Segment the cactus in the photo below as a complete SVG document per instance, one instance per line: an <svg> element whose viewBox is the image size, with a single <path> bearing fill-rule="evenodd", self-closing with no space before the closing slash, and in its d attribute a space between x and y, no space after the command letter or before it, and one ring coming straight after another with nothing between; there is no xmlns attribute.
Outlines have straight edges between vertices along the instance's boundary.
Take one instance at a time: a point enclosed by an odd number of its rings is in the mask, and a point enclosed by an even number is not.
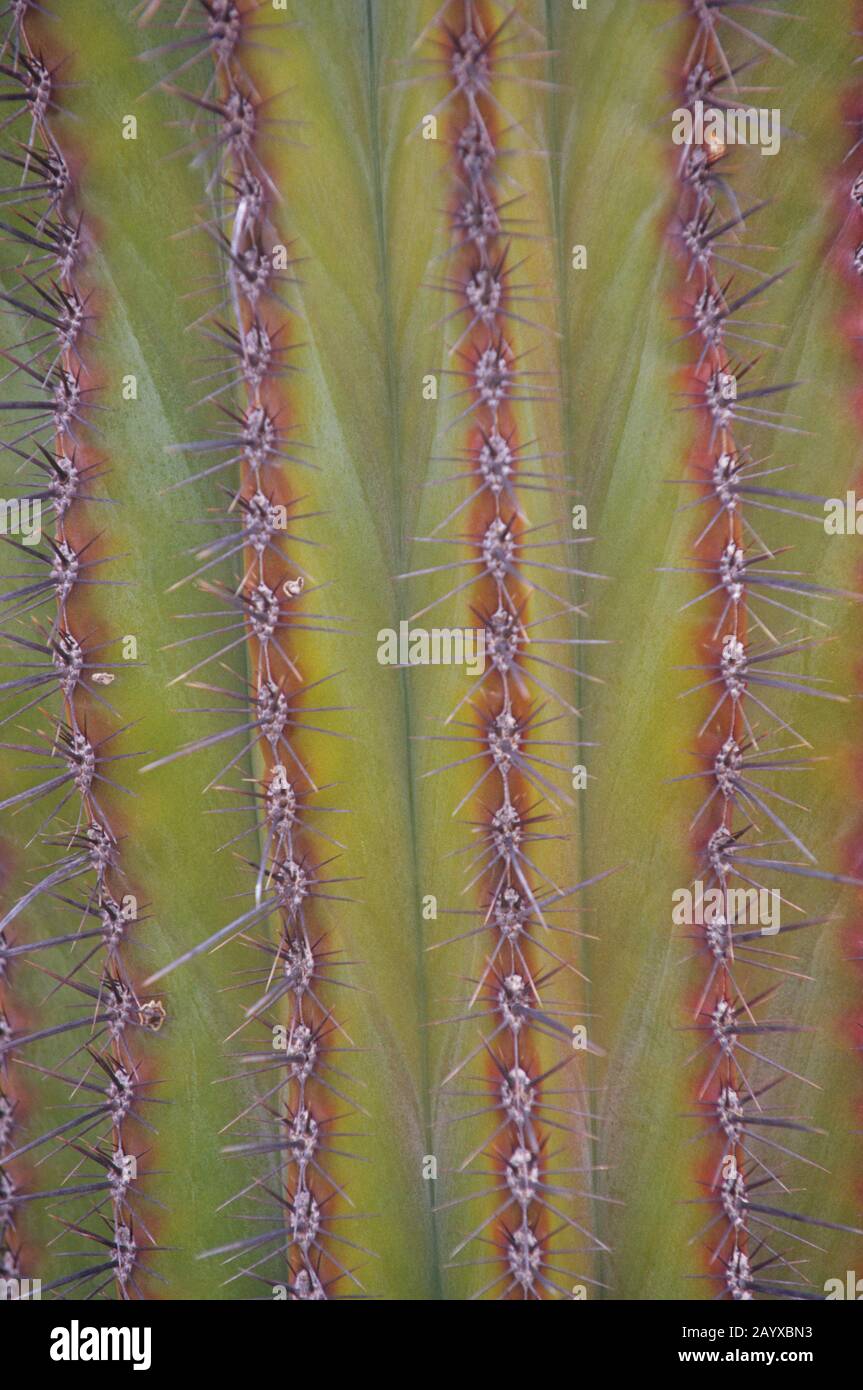
<svg viewBox="0 0 863 1390"><path fill-rule="evenodd" d="M823 1299L859 1253L859 892L857 576L853 518L858 370L860 116L849 5L740 7L729 0L617 0L606 6L487 0L89 0L12 1L2 19L0 423L4 473L0 990L0 1273L58 1299Z"/></svg>

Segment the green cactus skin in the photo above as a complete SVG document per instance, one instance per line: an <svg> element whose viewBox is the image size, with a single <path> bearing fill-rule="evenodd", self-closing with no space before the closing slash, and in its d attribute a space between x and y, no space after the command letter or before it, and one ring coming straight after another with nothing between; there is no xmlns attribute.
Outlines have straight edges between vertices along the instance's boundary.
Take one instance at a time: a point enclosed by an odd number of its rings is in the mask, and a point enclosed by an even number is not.
<svg viewBox="0 0 863 1390"><path fill-rule="evenodd" d="M44 493L51 466L74 451L78 497L65 512L44 502L39 546L5 528L0 580L2 805L0 1275L40 1279L46 1299L817 1299L859 1259L859 974L851 969L859 823L855 540L825 533L822 499L843 496L857 474L856 360L847 340L854 238L847 133L854 19L846 0L739 15L721 2L619 0L578 11L566 0L240 0L52 0L11 5L3 19L0 433L6 500ZM783 896L780 933L722 951L717 935L671 921L678 894L721 862L711 832L746 829L731 862ZM746 100L782 111L778 153L729 149L693 180L673 139L672 108L730 89L724 54ZM778 649L775 683L714 709L722 641L733 624L745 642ZM403 661L399 626L486 636L487 667ZM771 470L724 510L710 480L717 456L747 448ZM794 390L745 399L722 421L704 391L715 371ZM681 231L714 202L729 228L694 267ZM57 733L61 723L97 747L112 785L89 782ZM741 783L722 796L714 759L726 740L748 743ZM65 693L56 680L67 629L93 653ZM65 597L50 569L65 538L88 566ZM122 1063L135 1091L134 1114L97 1110ZM85 828L96 819L117 841L109 868L94 867ZM702 290L728 306L756 288L718 339ZM723 999L737 1012L729 1048L710 1022ZM78 374L86 395L74 413L61 404ZM112 945L103 916L128 900ZM77 239L63 265L55 237Z"/></svg>

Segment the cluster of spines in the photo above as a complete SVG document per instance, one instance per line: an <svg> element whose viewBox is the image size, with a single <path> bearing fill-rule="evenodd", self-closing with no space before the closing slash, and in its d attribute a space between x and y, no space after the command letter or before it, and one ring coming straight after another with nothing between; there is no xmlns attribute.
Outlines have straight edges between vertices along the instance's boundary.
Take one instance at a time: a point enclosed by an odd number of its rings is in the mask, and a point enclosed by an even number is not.
<svg viewBox="0 0 863 1390"><path fill-rule="evenodd" d="M124 730L104 693L121 663L107 659L111 643L99 638L87 592L106 583L100 534L93 526L93 485L104 470L92 451L94 393L85 359L90 322L84 267L89 238L66 153L53 132L63 93L62 63L47 60L33 32L50 17L44 7L20 0L8 7L0 57L2 245L16 257L3 268L13 282L0 296L9 319L24 324L22 340L4 353L1 451L8 464L3 487L25 521L25 536L4 535L18 573L6 574L0 600L0 621L10 677L0 684L3 728L25 733L0 745L32 760L25 789L3 798L0 811L47 808L27 848L47 863L0 919L0 980L15 1017L3 1013L0 1043L0 1247L4 1277L42 1279L36 1246L24 1272L18 1265L32 1202L47 1203L60 1230L80 1249L63 1250L75 1270L41 1286L58 1297L144 1297L141 1272L156 1243L142 1214L144 1105L149 1101L134 1038L137 1030L157 1031L164 1018L162 1003L140 995L130 964L129 943L140 917L121 865L113 764L132 755L114 752L114 741ZM48 990L44 1004L28 1007L14 984L28 966L38 971ZM33 929L49 900L67 909L69 930L40 936ZM42 1108L43 1086L59 1082L69 1088L68 1115ZM42 1186L46 1160L59 1152L71 1165L56 1186ZM62 974L41 964L52 950L62 951ZM71 1052L37 1061L56 1040Z"/></svg>
<svg viewBox="0 0 863 1390"><path fill-rule="evenodd" d="M765 1017L765 1007L780 985L755 991L758 970L805 979L775 947L784 934L825 921L801 917L781 925L766 954L760 928L736 917L734 889L767 888L779 874L847 883L848 878L818 869L812 852L787 821L805 807L770 786L773 775L804 770L810 745L772 705L776 691L837 700L816 678L785 671L783 661L804 654L817 639L791 629L824 623L794 603L827 600L840 596L788 567L759 533L755 521L771 512L817 522L820 497L786 489L776 477L783 467L757 456L758 439L799 430L771 405L795 384L748 384L763 354L774 348L768 324L739 317L785 273L765 275L748 264L740 236L762 203L742 209L723 167L730 154L721 138L683 145L677 168L679 198L674 235L685 261L685 340L692 345L690 405L699 415L701 457L687 486L698 488L698 498L684 505L709 514L695 541L691 571L703 577L707 588L685 606L712 604L717 613L706 634L708 656L690 693L708 692L710 709L698 732L703 769L691 775L707 788L693 825L701 847L699 872L708 888L719 890L724 907L710 924L695 927L694 940L709 969L696 1006L696 1029L705 1038L694 1057L710 1059L697 1095L698 1117L721 1145L705 1200L713 1211L701 1234L709 1252L708 1270L728 1299L823 1297L810 1283L800 1262L807 1241L799 1224L829 1226L788 1209L789 1188L779 1168L786 1159L818 1167L788 1146L794 1134L817 1131L773 1103L773 1088L792 1078L805 1082L765 1050L770 1035L800 1032L793 1022ZM730 115L748 103L745 73L774 46L744 24L732 0L685 0L681 10L693 33L683 65L681 105L695 113L695 103ZM748 41L752 52L737 60L728 50ZM782 910L802 911L781 895Z"/></svg>
<svg viewBox="0 0 863 1390"><path fill-rule="evenodd" d="M492 1210L451 1253L451 1263L489 1271L474 1297L539 1299L572 1297L574 1284L596 1283L580 1272L577 1257L606 1248L574 1218L566 1203L587 1197L592 1166L585 1134L579 1052L573 1048L574 1013L569 1000L552 998L558 984L580 974L571 960L579 931L564 924L579 885L561 889L541 867L544 844L568 839L558 828L561 806L573 803L554 783L574 742L558 736L560 723L576 710L553 686L582 673L555 657L580 638L543 639L543 625L579 613L566 591L585 571L546 560L547 548L575 544L529 523L525 498L562 489L550 480L553 458L539 443L520 440L519 404L555 398L546 374L527 365L516 336L538 328L529 315L538 287L519 278L526 256L517 249L532 237L516 206L523 195L508 171L506 137L523 130L505 109L506 85L537 82L524 64L550 56L514 9L504 13L475 0L453 0L443 5L417 42L420 64L448 84L434 117L446 123L451 230L446 274L433 284L454 303L442 322L450 326L450 358L459 364L445 373L456 414L446 429L464 431L463 447L438 461L458 466L446 483L464 481L465 497L419 544L468 550L466 558L413 570L406 578L442 573L456 582L409 621L445 606L450 624L456 600L464 612L464 626L480 629L485 641L486 671L467 688L435 740L455 746L455 761L437 769L475 767L478 775L452 814L470 807L467 886L476 906L442 911L445 918L467 918L468 928L449 941L482 940L481 964L466 1007L479 1023L479 1039L444 1078L442 1094L489 1118L490 1135L457 1169L472 1181L471 1195L444 1202L443 1208L489 1200ZM563 1167L552 1136L571 1132L584 1163ZM545 1066L540 1058L549 1041L560 1045L561 1059Z"/></svg>
<svg viewBox="0 0 863 1390"><path fill-rule="evenodd" d="M308 512L294 471L307 466L281 383L296 368L290 322L296 313L286 297L295 265L277 227L283 196L267 168L265 146L272 149L292 122L272 115L272 99L262 99L243 63L246 46L266 48L269 25L256 18L257 1L199 0L170 7L145 6L141 19L165 21L166 39L143 56L167 61L172 72L162 83L192 108L187 149L207 176L208 211L201 229L216 242L222 265L213 306L196 323L214 355L207 359L199 405L219 419L203 438L177 448L205 466L184 481L225 480L223 506L202 522L217 534L193 550L194 568L182 583L193 583L216 607L180 616L201 625L199 633L172 645L203 652L176 680L208 693L209 712L225 718L225 728L190 742L153 766L232 740L241 744L207 788L231 796L234 809L253 811L246 837L258 846L246 865L251 877L251 906L156 974L153 979L228 939L242 938L256 962L241 980L255 991L232 1038L254 1028L257 1037L238 1056L240 1077L263 1078L256 1099L226 1129L244 1136L225 1150L262 1168L227 1205L252 1203L239 1219L253 1223L250 1234L208 1253L224 1256L229 1281L242 1278L298 1302L353 1296L363 1287L351 1262L363 1249L337 1232L350 1198L329 1171L341 1120L350 1109L340 1055L352 1047L328 1000L342 962L318 920L323 902L344 902L330 867L342 848L316 821L336 808L319 804L322 791L297 744L304 732L325 733L318 721L332 709L318 699L326 680L305 681L299 666L302 635L338 631L332 614L313 612L316 584L298 557L313 542L302 533ZM195 679L213 669L228 673L228 685ZM174 83L196 75L203 90L190 91ZM240 767L240 784L222 783Z"/></svg>

